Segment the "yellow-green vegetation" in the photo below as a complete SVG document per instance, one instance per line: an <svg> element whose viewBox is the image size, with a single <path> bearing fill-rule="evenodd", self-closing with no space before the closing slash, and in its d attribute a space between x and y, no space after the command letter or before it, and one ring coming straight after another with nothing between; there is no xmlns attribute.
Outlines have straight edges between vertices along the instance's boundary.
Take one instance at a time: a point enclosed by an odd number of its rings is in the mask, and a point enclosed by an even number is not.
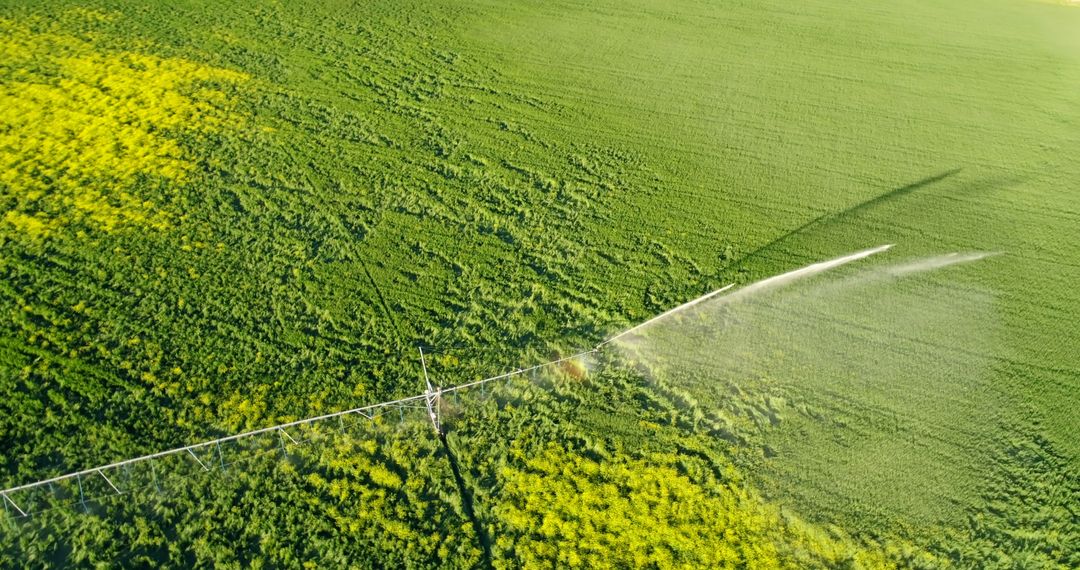
<svg viewBox="0 0 1080 570"><path fill-rule="evenodd" d="M852 545L847 537L833 537L788 518L743 488L712 480L697 484L681 473L676 464L687 460L674 454L651 454L639 459L605 458L601 461L568 453L551 443L538 456L522 461L522 467L504 467L501 501L495 514L512 531L495 543L509 552L504 566L608 568L642 567L663 568L829 568L847 564L871 568L895 567L882 554L868 552ZM522 450L512 449L510 453L524 459Z"/></svg>
<svg viewBox="0 0 1080 570"><path fill-rule="evenodd" d="M481 550L473 529L463 515L446 459L434 440L422 431L430 428L419 422L407 434L393 433L385 439L340 439L321 453L322 469L307 475L307 481L313 490L313 499L326 509L325 515L332 520L343 540L363 542L385 550L383 554L372 552L367 554L380 564L389 564L396 553L409 553L403 563L426 564L432 561L444 561L460 567L474 567L481 561ZM439 507L444 502L454 509Z"/></svg>
<svg viewBox="0 0 1080 570"><path fill-rule="evenodd" d="M452 404L446 417L451 433L449 449L458 457L485 539L490 540L490 558L495 568L594 567L698 568L703 567L854 568L939 567L949 564L912 543L894 538L866 541L853 537L838 526L809 523L794 512L763 499L729 458L731 443L693 422L699 412L679 413L642 378L604 360L585 379L564 371L546 374Z"/></svg>
<svg viewBox="0 0 1080 570"><path fill-rule="evenodd" d="M175 57L164 57L133 51L102 51L89 39L78 37L52 21L32 17L20 19L0 18L0 177L3 220L12 229L39 238L76 222L109 231L128 225L160 230L169 226L170 214L160 205L141 197L136 187L141 177L162 185L186 184L198 161L175 140L180 134L216 131L233 122L225 92L214 85L243 83L247 75ZM75 10L70 17L106 19L117 16Z"/></svg>
<svg viewBox="0 0 1080 570"><path fill-rule="evenodd" d="M1000 255L865 294L852 288L839 304L802 293L714 319L673 319L681 334L649 339L661 354L604 352L591 361L447 401L445 443L418 418L333 427L302 447L282 437L206 451L207 473L190 456L117 476L120 497L99 476L84 480L86 501L70 485L10 497L36 514L0 526L0 560L24 567L100 566L247 567L494 567L649 560L704 566L731 560L793 566L1080 568L1078 382L1079 164L1080 10L1027 0L790 0L540 2L413 0L347 2L0 0L0 488L235 432L417 393L423 387L416 346L429 348L432 381L445 386L576 352L633 323L730 282L741 284L865 247L896 242L881 264L952 251L992 251ZM615 512L641 524L620 527Z"/></svg>

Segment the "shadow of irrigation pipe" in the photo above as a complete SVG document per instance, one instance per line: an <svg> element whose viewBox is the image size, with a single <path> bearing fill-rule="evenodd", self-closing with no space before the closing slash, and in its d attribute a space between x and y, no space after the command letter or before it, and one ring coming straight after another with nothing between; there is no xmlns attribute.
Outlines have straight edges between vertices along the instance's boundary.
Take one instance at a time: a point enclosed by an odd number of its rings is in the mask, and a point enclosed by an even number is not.
<svg viewBox="0 0 1080 570"><path fill-rule="evenodd" d="M959 173L962 169L958 168L943 172L900 187L895 188L864 201L839 211L825 213L785 233L741 257L730 264L728 268L737 268L742 266L748 261L756 257L788 239L807 230L812 227L825 222L840 220L856 214L880 204L903 196L925 187L938 183Z"/></svg>
<svg viewBox="0 0 1080 570"><path fill-rule="evenodd" d="M439 439L447 455L456 484L462 500L463 509L472 526L481 544L483 555L483 560L480 567L489 569L493 569L493 564L491 548L491 540L481 522L477 519L473 506L473 495L463 479L456 456L450 446L445 433L439 433Z"/></svg>

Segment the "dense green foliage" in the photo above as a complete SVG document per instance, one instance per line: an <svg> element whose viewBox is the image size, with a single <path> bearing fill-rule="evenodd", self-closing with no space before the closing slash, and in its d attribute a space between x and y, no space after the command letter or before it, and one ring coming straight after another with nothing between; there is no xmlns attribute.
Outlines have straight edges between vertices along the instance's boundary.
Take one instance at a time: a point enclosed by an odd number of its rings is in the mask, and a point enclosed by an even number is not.
<svg viewBox="0 0 1080 570"><path fill-rule="evenodd" d="M134 470L114 479L128 494L112 495L102 482L86 478L82 484L90 501L65 505L54 490L54 503L24 504L39 507L37 516L6 533L4 547L29 566L50 565L200 566L241 568L293 566L320 567L332 566L399 567L441 563L448 567L474 567L480 558L480 548L469 522L463 519L456 488L441 450L422 423L349 423L344 433L308 430L302 446L279 446L276 438L223 446L220 452L203 456L215 473L206 474L187 458L156 463L156 475ZM66 497L69 503L78 499L77 490Z"/></svg>
<svg viewBox="0 0 1080 570"><path fill-rule="evenodd" d="M569 370L447 403L449 436L444 446L418 418L354 426L282 452L272 440L224 450L212 474L181 460L123 481L136 494L48 511L2 527L0 545L11 565L434 566L598 565L983 566L1077 567L1080 464L1077 428L1080 245L1077 241L1080 122L1080 7L1019 1L770 2L376 2L258 3L193 1L180 4L0 2L0 487L224 434L415 393L422 387L414 347L432 345L435 381L450 385L593 345L613 331L730 281L744 282L882 242L907 258L955 249L1003 254L854 301L860 309L836 314L837 301L799 306L797 297L752 307L730 319L741 327L662 337L684 349L604 356L589 375ZM53 497L13 496L34 507L76 495L57 488ZM894 347L884 359L868 347Z"/></svg>

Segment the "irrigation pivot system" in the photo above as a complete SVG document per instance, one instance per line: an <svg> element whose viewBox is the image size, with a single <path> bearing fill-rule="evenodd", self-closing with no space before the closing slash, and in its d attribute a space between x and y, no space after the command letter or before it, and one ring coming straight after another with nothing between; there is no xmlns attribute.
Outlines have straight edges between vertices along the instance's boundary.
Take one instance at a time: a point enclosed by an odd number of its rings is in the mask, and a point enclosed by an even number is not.
<svg viewBox="0 0 1080 570"><path fill-rule="evenodd" d="M124 494L124 482L109 477L110 474L125 473L129 467L148 462L156 484L156 473L153 462L172 456L190 459L205 471L211 471L210 467L196 452L210 450L216 451L218 464L225 468L220 444L264 434L277 434L283 453L286 440L295 445L299 444L288 430L335 418L341 419L350 416L359 416L371 420L388 410L420 409L426 412L437 435L444 437L440 408L443 396L559 364L597 352L612 343L672 315L715 297L731 288L730 284L674 308L608 338L590 349L572 355L475 381L450 387L439 387L433 383L428 373L426 357L422 347L419 350L425 390L422 394L271 426L146 455L1 490L0 497L8 514L14 517L27 517L36 512L25 502L16 500L22 494L46 487L52 489L54 485L75 482L80 499L85 508L84 483L93 480L99 485L104 482L109 493ZM771 278L744 288L739 292L748 292L771 283L780 283L816 273L887 250L890 246L886 245L815 264Z"/></svg>
<svg viewBox="0 0 1080 570"><path fill-rule="evenodd" d="M371 420L387 410L424 409L427 414L437 435L444 435L441 420L441 399L445 395L481 386L556 365L597 352L607 344L690 304L686 304L609 338L591 349L525 368L521 368L472 382L449 387L440 387L433 384L428 374L426 358L422 347L419 351L425 386L425 393L396 400L374 404L271 426L124 460L9 488L0 491L0 496L9 514L16 518L25 518L33 514L32 509L15 500L20 492L27 492L65 482L75 482L79 490L81 502L84 483L91 479L103 481L114 494L124 494L123 486L108 476L135 464L151 462L171 456L186 456L205 471L210 471L210 466L195 452L216 449L220 455L220 444L264 434L278 434L284 449L284 442L288 441L294 445L298 442L288 433L289 429L337 418L356 416ZM730 285L689 303L692 304L713 296L731 287Z"/></svg>
<svg viewBox="0 0 1080 570"><path fill-rule="evenodd" d="M449 387L435 387L427 374L426 361L421 347L420 354L426 389L424 393L400 399L298 420L145 455L13 487L0 491L0 496L10 515L18 518L27 517L34 513L14 499L12 495L54 485L63 482L76 482L81 496L84 483L93 477L104 481L115 494L123 494L123 489L109 475L136 464L150 462L171 456L187 456L205 471L211 471L210 466L197 455L196 451L214 449L220 453L220 444L264 434L277 434L282 442L298 443L287 430L336 418L358 416L370 420L388 410L422 409L426 411L437 435L443 436L441 420L441 400L444 395L484 385L490 382L507 379L578 358L599 351L600 345L591 349L565 357L468 383Z"/></svg>

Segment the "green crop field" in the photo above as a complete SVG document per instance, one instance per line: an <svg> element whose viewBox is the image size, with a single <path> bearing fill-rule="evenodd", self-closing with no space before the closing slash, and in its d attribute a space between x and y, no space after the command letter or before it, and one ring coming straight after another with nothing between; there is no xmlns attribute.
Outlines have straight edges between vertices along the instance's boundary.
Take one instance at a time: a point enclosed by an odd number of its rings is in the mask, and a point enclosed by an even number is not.
<svg viewBox="0 0 1080 570"><path fill-rule="evenodd" d="M575 361L447 396L442 405L446 439L436 437L421 410L320 423L157 462L5 496L0 535L1 567L1078 568L1080 560L1080 4L1032 0L495 2L10 1L0 0L0 488L8 488L152 452L424 392L418 346L427 347L432 381L446 387L578 353L635 324L727 284L738 288ZM751 289L761 279L886 243L890 250L780 287Z"/></svg>

